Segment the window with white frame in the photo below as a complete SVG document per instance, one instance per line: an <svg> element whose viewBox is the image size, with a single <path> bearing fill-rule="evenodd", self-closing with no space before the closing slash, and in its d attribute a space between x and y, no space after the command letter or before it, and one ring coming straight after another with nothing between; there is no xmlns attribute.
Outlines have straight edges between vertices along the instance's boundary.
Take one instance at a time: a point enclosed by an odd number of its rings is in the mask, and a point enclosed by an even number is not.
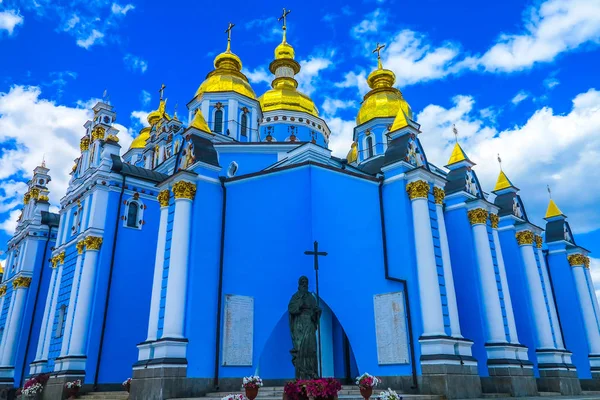
<svg viewBox="0 0 600 400"><path fill-rule="evenodd" d="M122 218L124 222L124 226L128 228L137 229L141 229L143 224L143 212L145 208L144 204L141 201L137 192L134 196L125 202L125 208L124 213Z"/></svg>

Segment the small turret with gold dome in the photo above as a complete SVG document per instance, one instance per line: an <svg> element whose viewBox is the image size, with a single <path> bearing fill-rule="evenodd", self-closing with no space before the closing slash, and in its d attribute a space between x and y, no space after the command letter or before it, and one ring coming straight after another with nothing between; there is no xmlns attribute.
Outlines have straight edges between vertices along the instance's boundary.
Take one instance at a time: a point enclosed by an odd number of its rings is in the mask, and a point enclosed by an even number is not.
<svg viewBox="0 0 600 400"><path fill-rule="evenodd" d="M190 122L194 120L198 112L201 112L209 131L216 134L212 140L225 142L230 141L248 142L257 140L258 121L261 116L260 109L255 93L247 78L242 72L242 63L241 58L231 51L231 35L234 24L230 23L225 31L227 35L227 45L226 50L215 57L214 62L214 70L208 73L205 80L201 83L192 100L188 105L188 118Z"/></svg>
<svg viewBox="0 0 600 400"><path fill-rule="evenodd" d="M287 40L287 17L291 11L284 8L283 13L279 20L283 22L283 35L282 42L275 48L274 58L269 67L275 77L271 84L272 88L259 97L259 100L263 115L260 132L262 141L273 142L314 142L326 148L329 141L330 131L324 120L319 117L318 109L311 98L298 90L298 83L295 77L301 70L301 66L295 59L295 51L293 47Z"/></svg>

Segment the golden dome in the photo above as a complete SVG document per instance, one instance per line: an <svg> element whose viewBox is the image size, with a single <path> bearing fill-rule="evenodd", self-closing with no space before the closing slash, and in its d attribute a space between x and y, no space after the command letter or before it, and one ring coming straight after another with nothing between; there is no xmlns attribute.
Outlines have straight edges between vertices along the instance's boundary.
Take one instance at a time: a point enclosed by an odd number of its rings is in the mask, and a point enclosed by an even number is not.
<svg viewBox="0 0 600 400"><path fill-rule="evenodd" d="M256 95L250 85L246 76L241 73L242 65L241 59L236 55L230 51L230 47L228 43L227 50L216 57L214 61L215 70L209 73L204 81L199 87L195 95L198 96L204 93L227 92L235 92L255 100Z"/></svg>
<svg viewBox="0 0 600 400"><path fill-rule="evenodd" d="M358 155L357 142L353 142L350 150L348 153L346 158L348 163L353 163L357 161L358 157Z"/></svg>
<svg viewBox="0 0 600 400"><path fill-rule="evenodd" d="M147 141L150 137L150 132L151 128L150 127L146 127L141 130L139 134L132 142L129 149L144 149Z"/></svg>
<svg viewBox="0 0 600 400"><path fill-rule="evenodd" d="M284 41L284 42L280 43L275 49L275 59L294 59L295 57L295 53L294 49L291 45Z"/></svg>
<svg viewBox="0 0 600 400"><path fill-rule="evenodd" d="M356 120L357 126L376 118L387 118L396 117L401 109L405 116L412 120L413 116L412 110L400 91L393 87L396 78L394 73L391 70L383 69L381 65L368 76L367 81L371 90L365 95Z"/></svg>
<svg viewBox="0 0 600 400"><path fill-rule="evenodd" d="M164 118L168 120L172 119L171 118L166 112L166 100L163 100L161 96L158 109L153 111L148 114L147 120L150 125L150 126L154 126L160 119Z"/></svg>

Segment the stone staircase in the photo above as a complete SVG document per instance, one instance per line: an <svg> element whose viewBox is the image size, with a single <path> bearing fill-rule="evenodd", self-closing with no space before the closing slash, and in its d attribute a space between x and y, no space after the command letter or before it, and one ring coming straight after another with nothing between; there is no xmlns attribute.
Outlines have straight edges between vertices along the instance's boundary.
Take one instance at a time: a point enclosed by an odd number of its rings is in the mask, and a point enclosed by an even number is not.
<svg viewBox="0 0 600 400"><path fill-rule="evenodd" d="M78 397L79 399L90 400L128 400L129 394L125 391L121 391L117 392L90 392L86 394L81 395Z"/></svg>
<svg viewBox="0 0 600 400"><path fill-rule="evenodd" d="M283 386L277 387L265 387L261 388L257 397L256 400L283 400ZM359 390L356 386L352 386L344 385L338 395L338 399L343 400L363 400ZM176 400L196 400L200 399L205 400L219 400L223 397L229 394L239 394L244 392L241 390L239 391L224 391L207 393L206 397L201 397L181 399ZM400 394L404 400L442 400L443 396L431 395ZM379 400L379 393L387 388L375 389L371 400Z"/></svg>

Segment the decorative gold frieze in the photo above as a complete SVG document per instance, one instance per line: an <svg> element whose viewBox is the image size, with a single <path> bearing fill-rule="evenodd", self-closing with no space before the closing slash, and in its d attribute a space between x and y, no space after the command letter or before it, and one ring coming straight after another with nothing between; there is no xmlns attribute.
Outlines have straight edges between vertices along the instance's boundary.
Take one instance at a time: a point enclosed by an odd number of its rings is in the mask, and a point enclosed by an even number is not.
<svg viewBox="0 0 600 400"><path fill-rule="evenodd" d="M586 261L586 257L582 254L576 253L578 254L572 254L568 256L568 261L570 265L570 266L574 267L575 266L581 266L585 265Z"/></svg>
<svg viewBox="0 0 600 400"><path fill-rule="evenodd" d="M31 196L29 192L26 192L23 199L25 205L27 205L29 202L31 198Z"/></svg>
<svg viewBox="0 0 600 400"><path fill-rule="evenodd" d="M406 190L408 194L410 199L412 200L420 198L427 198L430 190L430 186L428 182L421 180L415 181L410 183L406 186Z"/></svg>
<svg viewBox="0 0 600 400"><path fill-rule="evenodd" d="M491 227L497 230L499 221L499 216L496 214L490 213L489 218L491 223Z"/></svg>
<svg viewBox="0 0 600 400"><path fill-rule="evenodd" d="M542 248L543 239L542 238L540 235L535 235L535 239L536 247L538 248Z"/></svg>
<svg viewBox="0 0 600 400"><path fill-rule="evenodd" d="M106 139L117 143L119 142L119 138L115 135L111 134L109 134Z"/></svg>
<svg viewBox="0 0 600 400"><path fill-rule="evenodd" d="M96 126L92 132L92 141L100 140L104 139L105 133L105 128L104 128L101 126Z"/></svg>
<svg viewBox="0 0 600 400"><path fill-rule="evenodd" d="M85 238L85 242L86 250L99 250L101 246L103 241L102 237L90 236L89 236Z"/></svg>
<svg viewBox="0 0 600 400"><path fill-rule="evenodd" d="M82 240L77 243L76 248L78 252L78 254L82 254L83 253L83 249L85 245L85 240Z"/></svg>
<svg viewBox="0 0 600 400"><path fill-rule="evenodd" d="M30 193L30 199L33 200L38 200L40 193L39 189L35 188L32 188L29 193Z"/></svg>
<svg viewBox="0 0 600 400"><path fill-rule="evenodd" d="M193 200L195 196L196 192L196 185L189 182L183 181L179 181L173 185L172 191L173 191L175 199L188 199Z"/></svg>
<svg viewBox="0 0 600 400"><path fill-rule="evenodd" d="M158 201L161 207L165 207L169 205L170 193L170 191L166 189L166 190L161 191L157 196Z"/></svg>
<svg viewBox="0 0 600 400"><path fill-rule="evenodd" d="M532 231L526 230L525 231L521 231L516 233L516 236L517 242L519 246L528 245L532 245L534 241L534 235Z"/></svg>
<svg viewBox="0 0 600 400"><path fill-rule="evenodd" d="M90 142L90 141L89 137L85 136L87 137L83 137L80 142L80 149L82 152L85 151L89 150Z"/></svg>
<svg viewBox="0 0 600 400"><path fill-rule="evenodd" d="M38 197L38 201L41 202L47 202L49 201L49 197L46 195L41 195Z"/></svg>
<svg viewBox="0 0 600 400"><path fill-rule="evenodd" d="M468 218L470 222L472 225L481 224L486 224L488 216L488 211L482 208L476 208L478 209L473 209L468 211Z"/></svg>
<svg viewBox="0 0 600 400"><path fill-rule="evenodd" d="M7 290L7 286L6 285L2 285L1 287L0 285L0 297L2 297L6 294Z"/></svg>
<svg viewBox="0 0 600 400"><path fill-rule="evenodd" d="M31 282L31 278L29 277L24 277L20 276L22 277L18 277L13 280L13 287L14 289L21 288L27 288L30 286Z"/></svg>
<svg viewBox="0 0 600 400"><path fill-rule="evenodd" d="M445 193L444 189L438 187L434 187L433 191L434 193L435 203L438 204L443 204L445 197Z"/></svg>

